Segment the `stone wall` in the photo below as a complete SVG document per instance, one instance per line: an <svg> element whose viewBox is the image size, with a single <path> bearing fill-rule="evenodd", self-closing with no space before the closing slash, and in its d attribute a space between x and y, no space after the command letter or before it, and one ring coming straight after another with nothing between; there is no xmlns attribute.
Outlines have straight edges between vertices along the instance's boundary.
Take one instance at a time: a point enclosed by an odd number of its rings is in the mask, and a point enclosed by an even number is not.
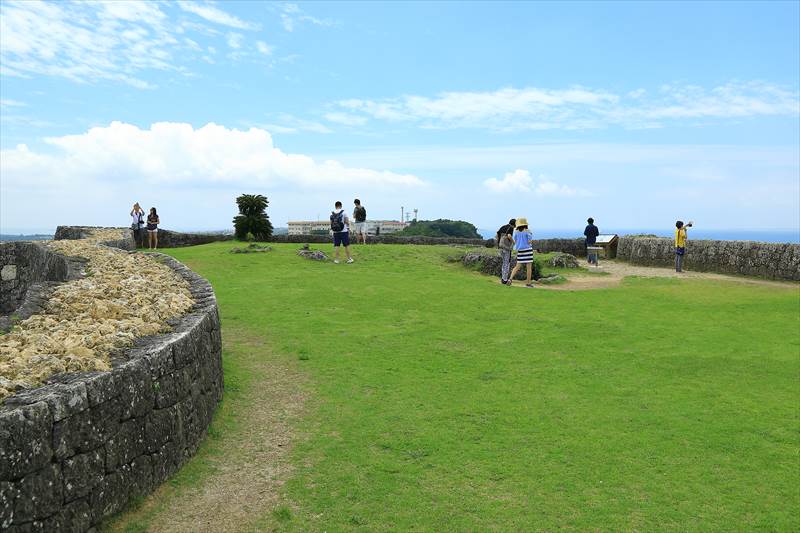
<svg viewBox="0 0 800 533"><path fill-rule="evenodd" d="M135 246L131 231L126 228L117 228L85 226L58 226L54 235L53 240L77 240L87 238L91 236L93 230L116 230L118 237L100 242L108 246L128 250L134 250Z"/></svg>
<svg viewBox="0 0 800 533"><path fill-rule="evenodd" d="M158 229L158 248L169 248L207 244L212 242L234 240L233 234L211 233L185 233L162 229ZM148 240L148 236L145 230L143 230L144 247L147 247Z"/></svg>
<svg viewBox="0 0 800 533"><path fill-rule="evenodd" d="M231 240L235 237L231 234L215 233L186 233L173 231L165 229L158 229L158 248L168 248L199 245L214 242ZM53 240L67 239L71 240L87 238L93 230L106 230L111 229L119 231L120 235L119 239L104 242L103 244L131 251L135 248L132 229L126 228L112 228L81 226L58 226ZM148 238L146 230L142 230L144 242L144 247L147 247Z"/></svg>
<svg viewBox="0 0 800 533"><path fill-rule="evenodd" d="M494 240L475 239L447 237L408 236L382 235L380 236L367 236L367 244L405 244L428 245L468 245L475 246L494 247ZM311 244L332 243L332 238L328 235L273 235L269 242L282 243L307 243ZM355 234L351 234L351 244L355 244Z"/></svg>
<svg viewBox="0 0 800 533"><path fill-rule="evenodd" d="M582 238L569 239L563 238L554 238L552 239L535 239L533 242L534 249L538 250L542 253L557 252L561 252L568 253L577 257L586 257L585 240Z"/></svg>
<svg viewBox="0 0 800 533"><path fill-rule="evenodd" d="M49 250L42 244L26 241L0 243L0 333L9 331L16 322L26 319L40 311L52 291L59 283L82 277L86 260L78 257L67 257Z"/></svg>
<svg viewBox="0 0 800 533"><path fill-rule="evenodd" d="M784 280L800 281L800 244L766 243L747 241L689 240L686 249L683 266L685 270L708 271L730 274L754 276ZM674 240L667 238L658 238L623 236L619 241L617 257L633 264L652 266L669 267L675 265Z"/></svg>
<svg viewBox="0 0 800 533"><path fill-rule="evenodd" d="M113 358L111 372L67 374L52 378L47 385L8 397L0 408L0 530L10 532L33 531L86 531L126 506L130 500L148 493L168 478L193 455L204 436L223 391L220 326L215 296L209 283L172 258L156 253L157 258L174 269L189 282L195 302L192 312L173 323L173 331L169 334L140 339L123 355Z"/></svg>
<svg viewBox="0 0 800 533"><path fill-rule="evenodd" d="M20 241L0 243L0 314L10 314L21 305L30 286L36 282L59 281L65 281L69 273L69 264L66 257L48 250L44 246L32 242Z"/></svg>

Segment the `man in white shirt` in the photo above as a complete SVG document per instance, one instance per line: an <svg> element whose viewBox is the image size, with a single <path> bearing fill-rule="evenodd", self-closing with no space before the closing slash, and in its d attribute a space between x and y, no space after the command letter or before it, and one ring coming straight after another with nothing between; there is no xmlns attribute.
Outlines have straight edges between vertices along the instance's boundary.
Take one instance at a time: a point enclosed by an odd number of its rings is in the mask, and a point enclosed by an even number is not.
<svg viewBox="0 0 800 533"><path fill-rule="evenodd" d="M350 223L350 219L344 211L341 202L337 201L335 204L335 209L330 216L331 230L334 242L334 263L339 264L339 249L342 244L345 248L347 257L347 263L354 263L350 253L349 227Z"/></svg>

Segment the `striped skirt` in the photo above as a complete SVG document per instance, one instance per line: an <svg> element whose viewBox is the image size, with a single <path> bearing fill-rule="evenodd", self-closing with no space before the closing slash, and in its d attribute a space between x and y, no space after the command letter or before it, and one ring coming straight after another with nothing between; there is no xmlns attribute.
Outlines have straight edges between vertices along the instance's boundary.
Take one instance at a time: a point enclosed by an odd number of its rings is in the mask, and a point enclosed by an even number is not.
<svg viewBox="0 0 800 533"><path fill-rule="evenodd" d="M533 251L532 247L527 249L519 250L517 252L516 260L518 264L529 264L533 262Z"/></svg>

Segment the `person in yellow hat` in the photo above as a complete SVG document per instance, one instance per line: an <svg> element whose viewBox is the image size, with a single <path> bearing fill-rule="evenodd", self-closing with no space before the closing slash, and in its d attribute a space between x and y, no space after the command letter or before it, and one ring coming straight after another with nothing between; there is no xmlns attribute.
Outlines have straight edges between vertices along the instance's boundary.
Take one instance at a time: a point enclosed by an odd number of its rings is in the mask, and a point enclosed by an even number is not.
<svg viewBox="0 0 800 533"><path fill-rule="evenodd" d="M516 230L513 236L514 240L514 249L516 252L516 263L512 270L507 285L511 286L514 278L519 269L522 264L526 264L526 287L533 288L532 280L533 246L532 232L528 228L528 223L525 217L516 218Z"/></svg>

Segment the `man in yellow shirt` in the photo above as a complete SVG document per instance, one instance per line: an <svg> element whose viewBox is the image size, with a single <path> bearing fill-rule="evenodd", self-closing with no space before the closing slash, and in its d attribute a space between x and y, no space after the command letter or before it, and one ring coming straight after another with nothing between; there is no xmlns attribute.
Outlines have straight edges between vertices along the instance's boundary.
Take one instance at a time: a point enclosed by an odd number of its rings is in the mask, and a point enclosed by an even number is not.
<svg viewBox="0 0 800 533"><path fill-rule="evenodd" d="M675 246L676 260L675 262L676 272L682 272L682 265L687 239L687 229L693 225L691 221L685 225L682 221L678 220L676 223L675 240Z"/></svg>

